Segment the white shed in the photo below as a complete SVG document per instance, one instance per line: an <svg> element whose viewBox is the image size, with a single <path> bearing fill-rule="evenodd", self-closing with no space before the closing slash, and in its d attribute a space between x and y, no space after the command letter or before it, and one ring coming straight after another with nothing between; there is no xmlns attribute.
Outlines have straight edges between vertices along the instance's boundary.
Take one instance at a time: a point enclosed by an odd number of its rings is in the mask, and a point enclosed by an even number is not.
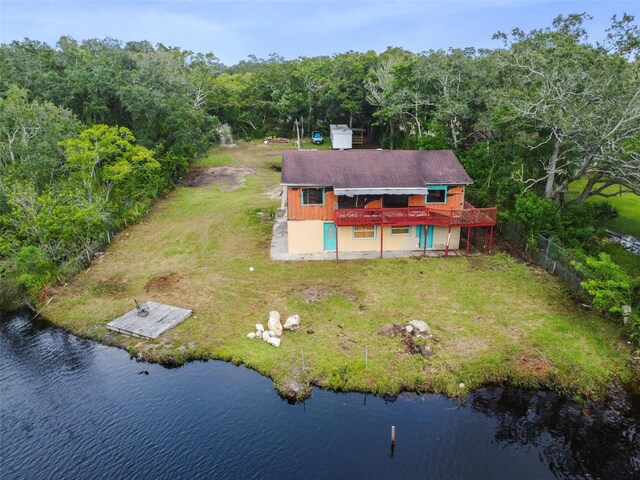
<svg viewBox="0 0 640 480"><path fill-rule="evenodd" d="M337 125L330 125L330 137L333 149L352 149L352 131L347 125L343 124Z"/></svg>

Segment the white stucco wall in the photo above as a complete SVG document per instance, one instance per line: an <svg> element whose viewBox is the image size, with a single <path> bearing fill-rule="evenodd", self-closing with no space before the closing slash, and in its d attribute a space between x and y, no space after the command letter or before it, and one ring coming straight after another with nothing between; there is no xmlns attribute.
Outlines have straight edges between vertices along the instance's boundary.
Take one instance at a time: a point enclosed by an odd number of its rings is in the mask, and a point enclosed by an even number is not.
<svg viewBox="0 0 640 480"><path fill-rule="evenodd" d="M307 220L303 221L288 221L288 253L318 253L324 251L324 227L325 221L319 220ZM338 248L340 252L375 251L380 251L380 236L382 229L378 225L375 238L371 239L356 239L353 235L353 227L338 227ZM384 251L403 250L419 250L419 239L416 235L416 226L411 226L409 235L391 235L391 226L383 229L384 233L383 246ZM448 227L434 227L433 246L430 250L445 250L448 232ZM460 242L460 227L451 228L450 249L458 249Z"/></svg>

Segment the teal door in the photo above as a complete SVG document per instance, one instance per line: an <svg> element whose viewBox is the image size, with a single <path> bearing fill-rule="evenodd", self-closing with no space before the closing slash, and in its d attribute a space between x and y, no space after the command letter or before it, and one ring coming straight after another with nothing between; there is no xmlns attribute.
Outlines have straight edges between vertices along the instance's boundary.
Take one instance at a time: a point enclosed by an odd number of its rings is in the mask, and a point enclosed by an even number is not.
<svg viewBox="0 0 640 480"><path fill-rule="evenodd" d="M328 223L324 223L324 251L335 251L336 247L336 238L337 230L335 224L331 222L326 222Z"/></svg>
<svg viewBox="0 0 640 480"><path fill-rule="evenodd" d="M427 243L427 248L433 248L433 243L434 229L433 225L429 225L427 231L426 239ZM416 234L419 238L419 248L424 248L424 243L425 237L424 230L424 226L420 225L416 229Z"/></svg>

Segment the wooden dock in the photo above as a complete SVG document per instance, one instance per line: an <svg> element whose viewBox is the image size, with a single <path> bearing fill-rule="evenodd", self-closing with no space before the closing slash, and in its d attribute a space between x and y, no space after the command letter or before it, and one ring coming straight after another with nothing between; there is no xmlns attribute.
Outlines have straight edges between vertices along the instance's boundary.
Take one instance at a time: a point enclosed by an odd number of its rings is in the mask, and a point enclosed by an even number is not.
<svg viewBox="0 0 640 480"><path fill-rule="evenodd" d="M149 313L145 316L139 316L137 308L114 320L107 324L107 328L114 331L139 338L154 339L158 337L166 331L182 322L191 316L192 310L160 304L155 302L148 301L141 305L141 308L147 308Z"/></svg>

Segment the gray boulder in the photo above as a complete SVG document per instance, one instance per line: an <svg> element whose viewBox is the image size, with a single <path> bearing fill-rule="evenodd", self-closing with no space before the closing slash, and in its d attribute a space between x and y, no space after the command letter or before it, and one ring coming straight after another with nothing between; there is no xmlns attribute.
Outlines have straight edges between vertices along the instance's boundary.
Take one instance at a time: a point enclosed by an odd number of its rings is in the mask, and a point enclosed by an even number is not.
<svg viewBox="0 0 640 480"><path fill-rule="evenodd" d="M300 319L299 315L296 314L287 318L283 327L285 329L293 331L298 330L300 327Z"/></svg>

